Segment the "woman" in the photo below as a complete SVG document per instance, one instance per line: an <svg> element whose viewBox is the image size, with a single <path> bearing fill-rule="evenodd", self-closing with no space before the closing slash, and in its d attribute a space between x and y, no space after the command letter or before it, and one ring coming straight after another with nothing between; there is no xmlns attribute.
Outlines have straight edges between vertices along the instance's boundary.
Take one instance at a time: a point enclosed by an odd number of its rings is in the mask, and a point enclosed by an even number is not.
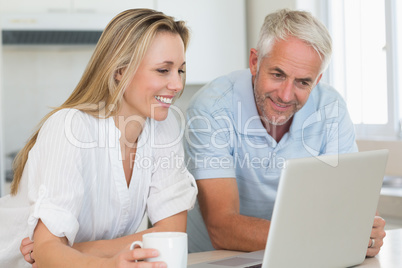
<svg viewBox="0 0 402 268"><path fill-rule="evenodd" d="M35 241L33 246L25 239L21 248L25 260L39 267L136 267L138 260L155 256L154 249L129 249L130 242L141 239L143 233L161 231L185 231L187 212L193 206L197 192L194 180L179 160L183 157L183 150L179 138L179 129L174 117L168 114L170 104L183 88L185 69L185 51L188 41L189 33L183 22L174 20L160 12L146 9L126 10L116 16L107 26L77 87L64 104L51 112L43 119L39 129L16 157L11 195L0 199L0 217L6 220L1 223L0 262L7 267L20 267L23 259L18 250L21 240L27 236ZM146 211L154 227L139 233L135 233ZM148 263L149 267L164 267L162 263Z"/></svg>

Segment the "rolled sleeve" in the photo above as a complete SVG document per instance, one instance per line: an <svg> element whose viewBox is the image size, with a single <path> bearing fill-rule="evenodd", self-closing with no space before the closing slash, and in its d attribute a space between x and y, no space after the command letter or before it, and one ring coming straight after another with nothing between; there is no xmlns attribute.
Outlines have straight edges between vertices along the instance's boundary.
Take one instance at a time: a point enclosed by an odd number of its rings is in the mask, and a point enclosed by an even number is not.
<svg viewBox="0 0 402 268"><path fill-rule="evenodd" d="M34 231L39 219L41 219L44 224L50 232L54 235L58 237L66 237L70 246L72 246L79 228L79 224L76 215L65 209L52 203L50 198L46 198L46 186L42 185L39 190L39 196L35 203L28 219L28 232L32 241Z"/></svg>
<svg viewBox="0 0 402 268"><path fill-rule="evenodd" d="M184 153L182 141L182 132L179 127L175 117L170 114L165 121L159 122L157 132L164 134L158 135L157 148L153 148L153 154L155 166L152 175L147 202L147 211L149 219L153 224L163 219L184 211L192 209L194 205L198 191L194 178L189 172L186 167L184 159Z"/></svg>
<svg viewBox="0 0 402 268"><path fill-rule="evenodd" d="M163 219L184 211L192 209L194 205L197 193L197 188L194 180L191 174L187 173L188 174L181 174L182 179L177 182L177 178L167 178L164 180L166 184L173 183L170 185L165 187L159 183L154 183L151 187L151 191L148 200L148 215L151 222L153 224Z"/></svg>
<svg viewBox="0 0 402 268"><path fill-rule="evenodd" d="M52 234L58 237L66 237L71 246L74 242L75 238L79 228L78 218L82 205L84 193L84 185L82 175L83 166L82 161L82 148L77 142L85 142L85 131L86 127L84 122L77 111L66 109L56 113L49 118L42 127L34 147L30 152L23 176L28 176L28 195L31 206L31 212L28 219L29 236L32 237L39 218Z"/></svg>

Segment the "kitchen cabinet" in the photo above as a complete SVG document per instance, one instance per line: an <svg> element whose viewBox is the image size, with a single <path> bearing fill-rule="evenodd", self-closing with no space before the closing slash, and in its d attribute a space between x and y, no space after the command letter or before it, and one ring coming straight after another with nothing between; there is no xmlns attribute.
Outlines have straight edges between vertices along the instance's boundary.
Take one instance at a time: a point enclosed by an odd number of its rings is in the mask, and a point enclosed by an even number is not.
<svg viewBox="0 0 402 268"><path fill-rule="evenodd" d="M76 12L86 12L103 13L107 13L115 15L122 11L127 9L138 8L154 8L154 0L120 0L116 1L104 0L72 0L72 9Z"/></svg>
<svg viewBox="0 0 402 268"><path fill-rule="evenodd" d="M63 25L71 25L72 29L77 24L78 18L89 20L87 25L92 25L98 21L102 24L100 29L104 28L104 21L108 21L119 12L131 8L154 8L174 17L186 21L191 30L191 40L186 55L187 74L186 78L187 84L204 84L217 77L238 69L247 68L246 20L245 0L122 0L113 1L105 0L24 0L18 1L0 0L0 13L10 13L14 14L25 13L30 13L32 18L28 18L26 22L40 14L40 22L46 23L46 13L60 13L59 18L72 21ZM96 20L92 19L93 14L100 14L106 18ZM51 23L50 28L55 26ZM49 27L42 27L48 30Z"/></svg>
<svg viewBox="0 0 402 268"><path fill-rule="evenodd" d="M121 11L126 9L142 7L147 8L154 8L154 0L117 0L113 1L107 0L33 0L20 0L16 1L0 0L0 13L44 13L48 12L63 13L79 12L100 13L116 14Z"/></svg>
<svg viewBox="0 0 402 268"><path fill-rule="evenodd" d="M204 84L219 76L224 75L235 70L247 68L246 25L246 18L245 1L241 0L167 0L158 0L156 3L156 9L161 11L178 19L186 21L191 30L191 37L190 42L186 56L187 74L186 76L188 84Z"/></svg>
<svg viewBox="0 0 402 268"><path fill-rule="evenodd" d="M12 1L8 0L0 0L0 13L33 13L56 12L66 12L70 10L71 6L71 1L61 0L16 0Z"/></svg>

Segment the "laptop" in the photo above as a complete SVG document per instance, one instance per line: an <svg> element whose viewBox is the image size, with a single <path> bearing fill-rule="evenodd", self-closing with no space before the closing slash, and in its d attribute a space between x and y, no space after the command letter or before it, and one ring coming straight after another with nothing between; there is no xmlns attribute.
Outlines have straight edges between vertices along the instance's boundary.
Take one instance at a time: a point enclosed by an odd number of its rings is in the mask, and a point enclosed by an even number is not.
<svg viewBox="0 0 402 268"><path fill-rule="evenodd" d="M365 258L372 226L377 207L388 156L388 150L371 151L286 160L286 167L282 170L268 238L265 250L242 254L232 257L187 266L193 268L260 267L264 268L301 267L311 268L318 267L348 267L362 263Z"/></svg>

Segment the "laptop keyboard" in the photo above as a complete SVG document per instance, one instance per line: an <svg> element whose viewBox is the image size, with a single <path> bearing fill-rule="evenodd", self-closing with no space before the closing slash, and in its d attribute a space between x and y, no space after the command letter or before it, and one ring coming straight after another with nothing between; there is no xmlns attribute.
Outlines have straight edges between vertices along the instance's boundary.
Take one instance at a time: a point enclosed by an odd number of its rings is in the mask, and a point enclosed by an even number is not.
<svg viewBox="0 0 402 268"><path fill-rule="evenodd" d="M262 264L258 264L256 265L255 265L244 267L245 268L261 268L262 266Z"/></svg>

